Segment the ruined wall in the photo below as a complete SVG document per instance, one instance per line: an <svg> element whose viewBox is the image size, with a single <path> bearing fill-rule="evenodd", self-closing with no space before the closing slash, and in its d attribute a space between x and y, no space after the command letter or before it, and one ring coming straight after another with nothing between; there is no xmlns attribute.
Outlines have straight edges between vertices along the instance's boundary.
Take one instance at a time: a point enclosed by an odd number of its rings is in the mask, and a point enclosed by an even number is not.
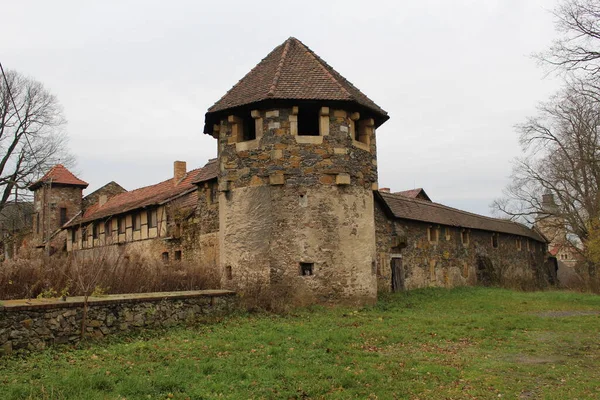
<svg viewBox="0 0 600 400"><path fill-rule="evenodd" d="M372 189L377 181L375 137L372 120L363 122L363 133L368 133L369 139L362 143L353 139L354 122L346 111L322 107L319 117L319 136L298 136L298 111L294 108L252 112L256 125L256 139L239 142L239 123L234 117L222 121L219 130L220 195L219 200L220 260L225 288L255 284L284 284L293 286L295 293L301 293L320 302L356 301L361 302L374 302L376 297L376 285L373 267L375 259L375 240ZM312 269L311 274L303 273L303 267Z"/></svg>
<svg viewBox="0 0 600 400"><path fill-rule="evenodd" d="M512 287L537 288L547 285L549 271L545 271L546 250L544 244L525 237L501 233L498 234L498 248L493 248L491 231L468 230L468 244L463 244L460 228L407 220L395 220L387 217L379 204L376 204L375 210L378 260L377 265L378 288L382 291L389 291L391 287L391 257L401 257L402 261L404 290L431 286L448 287L479 284L498 284ZM437 242L432 242L428 231L429 227L437 228L439 233Z"/></svg>
<svg viewBox="0 0 600 400"><path fill-rule="evenodd" d="M220 315L229 312L234 308L236 300L234 293L228 291L207 290L199 291L137 294L131 295L112 295L101 297L90 297L87 321L86 336L98 338L143 327L162 326L193 322L203 317ZM4 301L0 309L0 355L7 354L19 349L38 350L53 344L73 343L79 341L83 306L83 299L79 296L62 301L57 299L23 300Z"/></svg>

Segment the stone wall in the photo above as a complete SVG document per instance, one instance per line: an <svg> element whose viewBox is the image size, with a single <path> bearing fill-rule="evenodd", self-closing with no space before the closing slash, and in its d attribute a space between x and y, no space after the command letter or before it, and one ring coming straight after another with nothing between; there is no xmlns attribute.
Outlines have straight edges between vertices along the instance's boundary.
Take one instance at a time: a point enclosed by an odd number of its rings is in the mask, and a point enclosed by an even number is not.
<svg viewBox="0 0 600 400"><path fill-rule="evenodd" d="M204 317L222 315L232 310L237 302L234 292L219 290L138 294L130 295L113 295L101 297L90 297L87 321L86 335L95 338L145 327L160 327L183 323L191 323ZM72 343L79 341L83 308L83 298L74 296L63 301L55 299L16 300L0 302L0 354L6 354L19 349L37 350L53 344Z"/></svg>
<svg viewBox="0 0 600 400"><path fill-rule="evenodd" d="M301 295L304 302L374 302L376 298L376 282L373 267L375 260L375 239L372 190L377 181L375 134L371 119L363 122L363 134L369 134L364 142L353 140L354 120L358 114L322 107L314 117L318 119L318 131L310 135L298 135L298 107L251 111L256 127L256 139L243 141L240 132L242 124L239 116L231 116L219 125L220 196L219 201L220 261L223 272L222 286L234 288L252 285L283 285L291 287L290 301L294 295ZM310 268L310 273L303 272L303 268Z"/></svg>
<svg viewBox="0 0 600 400"><path fill-rule="evenodd" d="M66 219L68 220L75 216L81 209L82 199L82 191L81 187L57 185L43 185L34 191L33 235L33 240L35 244L40 244L50 235L61 227L60 220L60 208L66 208ZM39 214L39 229L37 224L38 219Z"/></svg>
<svg viewBox="0 0 600 400"><path fill-rule="evenodd" d="M392 258L401 258L401 263L403 276L399 279L405 289L410 289L433 286L446 287L481 284L498 284L512 287L537 288L547 285L551 278L551 272L546 270L546 253L545 244L526 237L499 233L497 239L498 247L494 247L492 241L492 232L476 230L468 230L468 243L463 243L461 228L408 220L388 218L378 203L375 208L377 247L377 267L378 287L379 291L390 291L392 286ZM432 241L428 231L430 227L438 229L438 241Z"/></svg>

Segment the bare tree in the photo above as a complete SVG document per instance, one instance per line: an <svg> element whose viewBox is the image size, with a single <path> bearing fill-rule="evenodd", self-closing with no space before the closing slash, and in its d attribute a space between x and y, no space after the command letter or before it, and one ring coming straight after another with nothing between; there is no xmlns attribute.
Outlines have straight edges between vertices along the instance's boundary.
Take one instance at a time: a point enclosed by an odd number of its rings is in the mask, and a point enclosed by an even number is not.
<svg viewBox="0 0 600 400"><path fill-rule="evenodd" d="M541 61L565 71L571 72L589 78L600 79L600 0L565 0L553 11L556 18L556 29L563 35L552 43L547 51L534 55Z"/></svg>
<svg viewBox="0 0 600 400"><path fill-rule="evenodd" d="M73 253L70 260L71 264L68 274L68 278L72 281L76 289L83 297L83 310L80 331L81 338L84 339L87 325L87 319L89 304L89 298L96 290L108 288L99 288L102 283L115 274L122 261L124 252L124 248L116 249L109 245L93 248Z"/></svg>
<svg viewBox="0 0 600 400"><path fill-rule="evenodd" d="M569 85L549 101L540 105L538 116L530 118L524 123L517 126L524 156L515 160L512 176L512 183L505 189L503 198L495 200L493 207L514 219L520 219L530 223L546 219L546 225L555 224L573 244L585 244L589 238L591 221L596 220L600 217L600 104L593 95L594 89L581 90L583 83L579 80L579 86ZM557 200L555 205L550 209L542 204L542 195L550 192Z"/></svg>
<svg viewBox="0 0 600 400"><path fill-rule="evenodd" d="M8 201L16 196L25 196L25 189L42 173L58 162L68 165L72 164L73 159L66 149L67 138L61 128L66 122L63 116L62 109L55 96L46 90L40 82L27 78L16 72L8 70L0 79L0 212Z"/></svg>

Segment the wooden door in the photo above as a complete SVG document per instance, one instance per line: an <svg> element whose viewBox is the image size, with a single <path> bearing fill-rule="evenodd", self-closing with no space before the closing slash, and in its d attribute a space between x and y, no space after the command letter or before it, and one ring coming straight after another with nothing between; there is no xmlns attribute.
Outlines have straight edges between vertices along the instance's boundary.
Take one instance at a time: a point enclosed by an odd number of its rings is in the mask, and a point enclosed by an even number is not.
<svg viewBox="0 0 600 400"><path fill-rule="evenodd" d="M393 257L391 260L391 268L392 292L396 292L404 290L404 269L402 263L402 258L398 257Z"/></svg>

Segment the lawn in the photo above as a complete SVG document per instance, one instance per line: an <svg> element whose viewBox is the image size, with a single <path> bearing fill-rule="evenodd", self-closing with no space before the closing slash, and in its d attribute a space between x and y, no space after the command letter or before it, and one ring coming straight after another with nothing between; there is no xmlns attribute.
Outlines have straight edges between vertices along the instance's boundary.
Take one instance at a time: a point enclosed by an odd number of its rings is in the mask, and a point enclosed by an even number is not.
<svg viewBox="0 0 600 400"><path fill-rule="evenodd" d="M451 290L437 289L418 290L384 297L374 308L314 308L300 310L285 316L258 314L235 315L208 324L142 332L134 335L80 345L76 348L58 347L39 353L0 359L0 399L250 399L397 399L499 399L600 399L600 296L555 291L528 293L497 289L461 288Z"/></svg>

